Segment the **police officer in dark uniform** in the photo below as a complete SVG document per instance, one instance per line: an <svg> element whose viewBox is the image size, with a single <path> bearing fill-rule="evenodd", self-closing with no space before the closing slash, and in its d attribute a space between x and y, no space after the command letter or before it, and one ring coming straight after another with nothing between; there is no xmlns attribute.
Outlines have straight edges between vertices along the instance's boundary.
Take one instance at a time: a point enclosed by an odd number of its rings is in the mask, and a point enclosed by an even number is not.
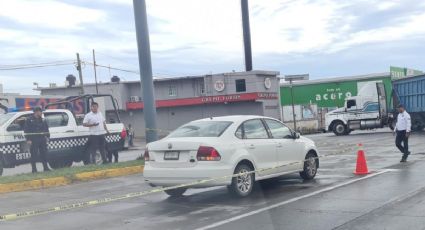
<svg viewBox="0 0 425 230"><path fill-rule="evenodd" d="M27 143L30 147L31 158L32 172L35 173L37 172L36 164L37 160L38 156L43 165L44 171L50 171L50 170L47 164L46 153L47 155L47 142L50 137L48 126L46 122L42 117L42 111L41 107L35 107L33 110L34 113L28 118L26 120L24 128L24 133Z"/></svg>

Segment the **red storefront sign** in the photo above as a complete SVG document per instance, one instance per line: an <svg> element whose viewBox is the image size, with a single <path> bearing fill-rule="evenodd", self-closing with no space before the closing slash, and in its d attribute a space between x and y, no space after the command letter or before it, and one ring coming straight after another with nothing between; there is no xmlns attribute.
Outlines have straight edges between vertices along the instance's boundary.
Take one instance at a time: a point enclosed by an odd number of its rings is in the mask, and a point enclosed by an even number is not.
<svg viewBox="0 0 425 230"><path fill-rule="evenodd" d="M208 96L191 98L187 98L166 100L156 100L156 108L165 107L170 107L185 106L196 105L209 104L220 103L233 102L250 101L254 101L263 99L278 99L277 93L264 93L258 92L260 93L254 93L236 94L230 95ZM127 110L134 110L143 109L143 102L127 102L126 105Z"/></svg>

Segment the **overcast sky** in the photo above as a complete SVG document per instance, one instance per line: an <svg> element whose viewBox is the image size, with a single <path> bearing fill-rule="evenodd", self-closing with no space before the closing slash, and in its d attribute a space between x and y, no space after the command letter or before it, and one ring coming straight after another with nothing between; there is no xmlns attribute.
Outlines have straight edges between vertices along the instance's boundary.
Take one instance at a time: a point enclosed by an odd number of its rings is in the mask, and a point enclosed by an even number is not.
<svg viewBox="0 0 425 230"><path fill-rule="evenodd" d="M425 70L425 1L419 0L249 0L251 25L254 69L281 71L282 75L287 74L310 73L311 78L354 75L389 71L389 65L402 66ZM0 0L0 69L8 65L14 65L60 61L73 62L76 51L81 54L83 61L91 61L91 49L97 50L97 64L138 71L132 0ZM158 77L181 76L244 70L240 6L240 0L147 0L154 75ZM37 81L42 87L54 82L63 86L66 75L71 74L78 76L74 65L21 70L0 70L0 80L6 92L34 93L32 83ZM100 68L98 74L101 82L109 81L110 76L117 75L124 80L137 80L139 75ZM94 82L92 66L86 65L83 71L85 82Z"/></svg>

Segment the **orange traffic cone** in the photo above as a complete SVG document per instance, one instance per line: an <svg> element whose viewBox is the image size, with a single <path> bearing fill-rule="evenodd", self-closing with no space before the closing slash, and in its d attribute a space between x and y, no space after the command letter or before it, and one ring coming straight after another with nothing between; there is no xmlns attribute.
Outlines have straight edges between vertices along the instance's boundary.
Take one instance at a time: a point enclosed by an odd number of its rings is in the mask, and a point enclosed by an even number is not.
<svg viewBox="0 0 425 230"><path fill-rule="evenodd" d="M365 154L363 150L363 146L362 144L358 144L357 160L356 169L354 173L354 174L358 175L362 175L367 174L369 173L366 161Z"/></svg>

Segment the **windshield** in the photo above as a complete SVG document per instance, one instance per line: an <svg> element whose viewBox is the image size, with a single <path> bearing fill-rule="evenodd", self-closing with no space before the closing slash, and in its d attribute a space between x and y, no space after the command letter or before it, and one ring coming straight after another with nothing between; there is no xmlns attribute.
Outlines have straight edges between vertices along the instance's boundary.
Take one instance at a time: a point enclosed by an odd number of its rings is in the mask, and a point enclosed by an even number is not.
<svg viewBox="0 0 425 230"><path fill-rule="evenodd" d="M15 115L13 114L0 114L0 126L1 126L9 120Z"/></svg>
<svg viewBox="0 0 425 230"><path fill-rule="evenodd" d="M187 124L180 127L170 134L169 137L174 137L172 138L179 137L219 137L227 128L232 122L226 121L197 121L195 122L191 122Z"/></svg>

